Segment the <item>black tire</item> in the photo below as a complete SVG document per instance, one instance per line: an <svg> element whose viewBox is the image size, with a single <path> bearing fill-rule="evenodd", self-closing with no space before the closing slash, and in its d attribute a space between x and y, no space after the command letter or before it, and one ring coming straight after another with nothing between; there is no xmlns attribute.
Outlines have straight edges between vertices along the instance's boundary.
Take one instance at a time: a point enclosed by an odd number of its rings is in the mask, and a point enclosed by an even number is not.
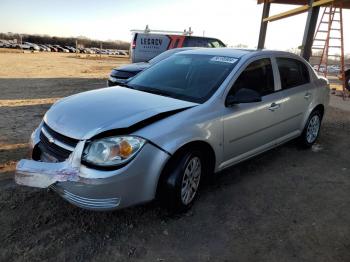
<svg viewBox="0 0 350 262"><path fill-rule="evenodd" d="M349 72L345 79L346 79L345 86L348 91L350 91L350 72Z"/></svg>
<svg viewBox="0 0 350 262"><path fill-rule="evenodd" d="M200 183L203 177L203 169L204 165L202 153L198 150L188 150L182 152L173 158L168 164L165 169L162 175L162 180L160 181L160 185L158 197L162 204L167 208L172 211L177 212L183 212L187 210L191 207L195 200L198 195L198 191L200 186ZM182 193L183 185L185 178L185 172L191 163L199 159L200 167L200 172L198 184L193 196L189 202L185 202L184 197Z"/></svg>
<svg viewBox="0 0 350 262"><path fill-rule="evenodd" d="M300 145L304 148L310 148L316 142L320 132L320 130L322 119L322 113L318 110L314 110L310 115L307 121L303 131L299 139L300 143ZM318 127L317 134L316 134L309 129L312 129L312 120L313 122L315 118L318 119L319 122ZM310 133L312 133L314 134L310 136Z"/></svg>

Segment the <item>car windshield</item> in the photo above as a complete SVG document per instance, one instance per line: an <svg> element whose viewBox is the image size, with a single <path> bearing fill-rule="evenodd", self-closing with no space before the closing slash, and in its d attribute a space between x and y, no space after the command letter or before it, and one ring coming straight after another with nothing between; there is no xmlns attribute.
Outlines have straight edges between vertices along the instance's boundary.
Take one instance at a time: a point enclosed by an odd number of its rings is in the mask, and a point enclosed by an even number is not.
<svg viewBox="0 0 350 262"><path fill-rule="evenodd" d="M233 57L193 54L184 54L180 53L172 56L154 65L136 76L126 84L130 87L139 90L193 102L199 103L203 103L211 97L232 70L237 63L238 59Z"/></svg>

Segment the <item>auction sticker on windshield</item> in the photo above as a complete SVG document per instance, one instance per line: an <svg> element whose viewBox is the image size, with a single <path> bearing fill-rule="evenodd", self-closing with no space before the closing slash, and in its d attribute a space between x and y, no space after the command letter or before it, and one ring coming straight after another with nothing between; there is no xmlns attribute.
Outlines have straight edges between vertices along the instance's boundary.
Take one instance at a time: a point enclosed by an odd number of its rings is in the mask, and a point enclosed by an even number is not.
<svg viewBox="0 0 350 262"><path fill-rule="evenodd" d="M214 62L230 63L232 64L236 62L238 59L230 57L219 56L215 56L210 59L210 60Z"/></svg>

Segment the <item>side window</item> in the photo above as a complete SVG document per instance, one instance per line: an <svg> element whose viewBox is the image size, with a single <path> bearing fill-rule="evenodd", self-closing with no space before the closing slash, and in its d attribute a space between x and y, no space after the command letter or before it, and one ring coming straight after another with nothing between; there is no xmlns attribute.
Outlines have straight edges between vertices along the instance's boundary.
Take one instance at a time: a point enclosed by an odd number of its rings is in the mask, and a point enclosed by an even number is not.
<svg viewBox="0 0 350 262"><path fill-rule="evenodd" d="M209 41L211 42L210 43L211 47L216 48L222 47L222 46L218 40L213 39Z"/></svg>
<svg viewBox="0 0 350 262"><path fill-rule="evenodd" d="M212 47L211 42L209 39L203 39L203 47Z"/></svg>
<svg viewBox="0 0 350 262"><path fill-rule="evenodd" d="M264 59L257 60L251 63L241 74L237 79L234 84L231 90L230 89L230 94L234 94L240 89L244 88L247 89L251 89L256 91L262 96L270 94L274 92L274 82L273 71L271 61L268 57Z"/></svg>
<svg viewBox="0 0 350 262"><path fill-rule="evenodd" d="M283 89L287 89L306 84L310 82L310 78L308 70L306 65L302 62L295 59L287 58L277 58L277 63L280 75L281 83L281 88Z"/></svg>
<svg viewBox="0 0 350 262"><path fill-rule="evenodd" d="M183 46L184 47L211 47L211 45L210 40L206 38L187 36L185 39Z"/></svg>

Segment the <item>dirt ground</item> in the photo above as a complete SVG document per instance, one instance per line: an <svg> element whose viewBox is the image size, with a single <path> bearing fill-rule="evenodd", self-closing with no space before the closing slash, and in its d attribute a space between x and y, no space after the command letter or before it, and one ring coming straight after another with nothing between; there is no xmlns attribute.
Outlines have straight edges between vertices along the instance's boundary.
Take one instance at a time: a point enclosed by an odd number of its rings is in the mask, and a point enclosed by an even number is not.
<svg viewBox="0 0 350 262"><path fill-rule="evenodd" d="M181 215L174 215L163 209L156 202L119 211L102 213L83 210L72 206L50 191L16 186L12 179L14 166L18 159L26 157L26 144L31 132L39 123L44 113L57 98L87 90L104 87L107 75L112 67L129 62L125 59L107 58L100 60L89 58L78 58L63 54L0 54L0 249L0 261L220 261L318 261L350 261L350 145L349 141L350 127L350 113L331 106L326 114L318 144L311 150L300 150L294 141L218 174L214 180L202 186L198 200L191 210Z"/></svg>

